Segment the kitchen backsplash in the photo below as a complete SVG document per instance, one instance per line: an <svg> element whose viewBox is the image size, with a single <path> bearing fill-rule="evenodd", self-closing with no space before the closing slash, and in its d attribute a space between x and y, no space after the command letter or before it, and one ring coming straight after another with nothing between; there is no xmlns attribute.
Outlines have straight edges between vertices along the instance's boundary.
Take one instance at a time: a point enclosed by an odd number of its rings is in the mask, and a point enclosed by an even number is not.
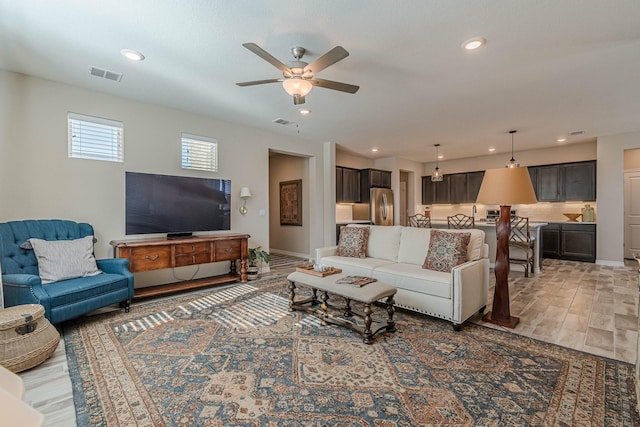
<svg viewBox="0 0 640 427"><path fill-rule="evenodd" d="M513 205L511 209L516 209L518 216L529 217L530 221L545 221L562 222L568 220L562 213L581 213L583 207L588 203L596 212L595 218L597 222L597 210L595 202L579 202L547 203L542 202L537 204L525 205ZM472 215L473 204L457 204L455 205L434 205L430 206L431 216L433 218L444 219L448 216L454 215L458 213L462 213L466 215ZM499 206L493 205L486 205L476 204L477 212L475 218L486 218L486 209L499 209ZM425 205L418 205L419 211L423 213L425 209ZM577 220L581 221L581 217Z"/></svg>
<svg viewBox="0 0 640 427"><path fill-rule="evenodd" d="M596 212L595 218L597 222L597 210L595 202L580 202L548 203L542 202L537 204L527 205L515 205L511 207L516 210L518 215L522 216L529 217L531 221L545 221L562 222L568 220L562 213L580 213L583 207L588 203ZM368 219L368 204L336 204L336 222L341 223L359 220ZM446 217L460 213L467 215L472 215L473 204L458 204L454 205L430 205L431 217L439 219L446 219ZM477 209L476 218L486 218L486 209L499 209L499 206L476 204ZM417 205L417 212L424 213L425 205ZM583 219L579 217L579 222Z"/></svg>
<svg viewBox="0 0 640 427"><path fill-rule="evenodd" d="M364 220L369 220L369 204L355 203L357 204L336 204L336 223L341 223L353 221Z"/></svg>

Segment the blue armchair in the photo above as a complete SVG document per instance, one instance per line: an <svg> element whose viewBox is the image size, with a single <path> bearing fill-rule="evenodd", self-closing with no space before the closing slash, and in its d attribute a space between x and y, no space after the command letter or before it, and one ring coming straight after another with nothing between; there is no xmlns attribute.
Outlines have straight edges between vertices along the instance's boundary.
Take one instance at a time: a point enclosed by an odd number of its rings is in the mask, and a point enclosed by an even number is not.
<svg viewBox="0 0 640 427"><path fill-rule="evenodd" d="M43 285L39 273L37 258L33 250L21 247L30 237L48 241L73 240L94 235L93 227L89 224L63 220L27 220L0 223L0 260L5 307L33 303L42 305L45 310L45 317L52 323L56 324L112 304L121 303L127 312L134 294L133 275L128 269L128 259L104 259L96 261L100 274L63 280Z"/></svg>

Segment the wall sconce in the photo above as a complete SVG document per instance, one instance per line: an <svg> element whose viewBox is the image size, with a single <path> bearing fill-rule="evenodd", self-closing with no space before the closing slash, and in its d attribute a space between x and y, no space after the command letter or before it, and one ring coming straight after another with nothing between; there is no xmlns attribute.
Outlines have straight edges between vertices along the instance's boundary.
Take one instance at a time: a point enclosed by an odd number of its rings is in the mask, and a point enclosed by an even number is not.
<svg viewBox="0 0 640 427"><path fill-rule="evenodd" d="M249 188L247 187L242 187L241 189L240 196L241 200L242 198L242 205L239 209L240 213L244 216L247 212L246 204L247 198L251 197L252 195Z"/></svg>

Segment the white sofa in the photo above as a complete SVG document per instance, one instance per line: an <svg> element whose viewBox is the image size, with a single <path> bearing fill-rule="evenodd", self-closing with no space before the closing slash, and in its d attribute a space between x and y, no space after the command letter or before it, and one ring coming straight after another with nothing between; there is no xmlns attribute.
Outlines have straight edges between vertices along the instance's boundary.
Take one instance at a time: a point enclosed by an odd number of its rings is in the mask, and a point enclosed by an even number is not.
<svg viewBox="0 0 640 427"><path fill-rule="evenodd" d="M336 256L337 246L318 248L316 252L316 263L341 268L345 274L373 277L398 289L395 299L396 306L451 321L455 330L460 330L462 323L475 313L484 311L487 303L489 283L489 266L488 245L484 243L485 235L483 231L478 229L462 230L437 230L452 233L470 232L471 236L467 249L467 261L455 267L449 272L422 269L429 248L431 229L396 226L370 226L365 258Z"/></svg>

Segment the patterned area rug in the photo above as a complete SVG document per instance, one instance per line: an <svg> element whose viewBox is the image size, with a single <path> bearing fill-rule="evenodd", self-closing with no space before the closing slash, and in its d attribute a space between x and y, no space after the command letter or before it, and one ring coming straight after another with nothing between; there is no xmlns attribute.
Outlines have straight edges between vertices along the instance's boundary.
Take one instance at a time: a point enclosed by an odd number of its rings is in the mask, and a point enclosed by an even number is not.
<svg viewBox="0 0 640 427"><path fill-rule="evenodd" d="M91 317L65 326L65 338L79 426L418 426L441 425L524 426L639 426L631 365L467 323L461 332L454 332L448 322L403 311L396 312L397 332L378 335L374 344L364 345L360 336L343 327L322 325L318 319L305 313L289 312L285 277L270 277L250 283L210 289L136 304L129 313L117 312ZM382 319L387 312L375 307Z"/></svg>

